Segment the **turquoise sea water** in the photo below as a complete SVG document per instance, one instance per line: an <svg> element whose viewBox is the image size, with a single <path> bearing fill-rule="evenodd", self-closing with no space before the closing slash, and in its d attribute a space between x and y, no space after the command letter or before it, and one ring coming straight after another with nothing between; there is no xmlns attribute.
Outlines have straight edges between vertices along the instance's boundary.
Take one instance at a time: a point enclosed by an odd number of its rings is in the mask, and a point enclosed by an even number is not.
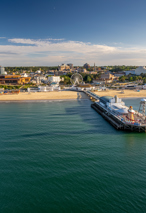
<svg viewBox="0 0 146 213"><path fill-rule="evenodd" d="M74 212L104 212L129 213L146 212L146 133L129 133L117 131L96 112L90 106L91 102L88 100L82 100L78 101L69 101L13 103L0 103L0 213L11 212ZM126 104L138 109L140 99L125 100Z"/></svg>

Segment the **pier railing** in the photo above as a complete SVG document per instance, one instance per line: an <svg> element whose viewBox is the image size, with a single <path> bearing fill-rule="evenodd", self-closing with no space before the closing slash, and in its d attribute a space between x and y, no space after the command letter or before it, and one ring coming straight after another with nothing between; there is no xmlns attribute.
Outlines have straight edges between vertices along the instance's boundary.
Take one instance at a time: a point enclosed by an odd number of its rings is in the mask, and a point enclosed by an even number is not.
<svg viewBox="0 0 146 213"><path fill-rule="evenodd" d="M97 100L101 97L99 96L94 93L90 91L84 91L84 93L96 100Z"/></svg>
<svg viewBox="0 0 146 213"><path fill-rule="evenodd" d="M136 114L135 118L136 117L135 121L131 121L125 116L127 115L122 115L117 112L113 112L112 110L108 108L108 110L107 109L107 108L102 106L103 109L104 107L106 112L107 111L106 113L108 114L108 112L109 110L110 111L110 115L111 114L115 117L120 121L126 124L127 123L131 123L131 124L135 123L143 125L146 124L146 115L144 118L142 114L137 111L135 111L135 116ZM100 99L100 96L96 95L94 92L88 91L84 91L84 93L88 95L88 96L96 101Z"/></svg>

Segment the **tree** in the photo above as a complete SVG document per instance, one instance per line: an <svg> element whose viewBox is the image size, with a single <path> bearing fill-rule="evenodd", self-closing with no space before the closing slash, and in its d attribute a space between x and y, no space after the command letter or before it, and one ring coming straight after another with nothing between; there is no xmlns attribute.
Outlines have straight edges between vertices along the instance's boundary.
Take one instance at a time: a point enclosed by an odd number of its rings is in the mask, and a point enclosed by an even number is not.
<svg viewBox="0 0 146 213"><path fill-rule="evenodd" d="M125 82L125 76L121 76L119 79L119 81L124 82Z"/></svg>
<svg viewBox="0 0 146 213"><path fill-rule="evenodd" d="M68 76L64 76L64 84L71 84L70 79L70 77Z"/></svg>
<svg viewBox="0 0 146 213"><path fill-rule="evenodd" d="M90 76L87 76L87 82L90 83L92 79L91 78Z"/></svg>
<svg viewBox="0 0 146 213"><path fill-rule="evenodd" d="M138 76L133 76L133 81L136 81L140 78ZM141 76L140 75L140 77L141 77Z"/></svg>
<svg viewBox="0 0 146 213"><path fill-rule="evenodd" d="M131 77L130 76L129 81L133 81L133 77Z"/></svg>
<svg viewBox="0 0 146 213"><path fill-rule="evenodd" d="M144 76L143 81L143 83L146 84L146 78Z"/></svg>

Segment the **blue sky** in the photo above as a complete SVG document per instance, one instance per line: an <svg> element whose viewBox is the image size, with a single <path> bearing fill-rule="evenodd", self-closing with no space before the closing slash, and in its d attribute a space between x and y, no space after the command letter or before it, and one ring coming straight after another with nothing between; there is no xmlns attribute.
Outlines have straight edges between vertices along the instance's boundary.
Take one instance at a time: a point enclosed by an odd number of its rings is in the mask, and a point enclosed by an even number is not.
<svg viewBox="0 0 146 213"><path fill-rule="evenodd" d="M57 65L61 63L72 63L76 65L81 65L86 62L90 63L92 66L94 62L98 65L113 65L117 64L134 65L145 65L146 49L146 14L145 10L146 6L146 1L142 0L89 0L76 0L72 1L64 0L45 0L39 1L29 0L1 0L0 5L1 10L0 15L0 64L4 66L19 66L42 65L46 66Z"/></svg>

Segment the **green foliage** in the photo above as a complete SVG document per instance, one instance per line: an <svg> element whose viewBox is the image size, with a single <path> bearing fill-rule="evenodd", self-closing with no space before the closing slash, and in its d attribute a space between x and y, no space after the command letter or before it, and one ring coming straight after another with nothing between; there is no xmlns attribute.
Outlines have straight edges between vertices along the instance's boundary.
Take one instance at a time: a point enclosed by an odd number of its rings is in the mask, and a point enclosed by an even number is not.
<svg viewBox="0 0 146 213"><path fill-rule="evenodd" d="M0 88L4 88L6 90L13 90L18 89L22 86L18 85L17 86L9 85L11 86L7 85L0 85Z"/></svg>
<svg viewBox="0 0 146 213"><path fill-rule="evenodd" d="M144 84L146 84L146 78L144 78L143 81Z"/></svg>
<svg viewBox="0 0 146 213"><path fill-rule="evenodd" d="M121 76L119 79L119 81L124 82L125 82L126 77L125 76Z"/></svg>
<svg viewBox="0 0 146 213"><path fill-rule="evenodd" d="M61 81L60 84L69 85L71 85L70 78L68 75L62 75L61 78L64 78L64 81Z"/></svg>
<svg viewBox="0 0 146 213"><path fill-rule="evenodd" d="M58 70L58 67L56 66L52 67L46 66L39 66L35 67L31 66L29 67L5 67L5 69L8 73L9 70L9 73L16 72L20 73L21 72L25 70L26 72L30 72L30 71L34 72L40 69L40 67L42 71L54 70ZM123 66L107 66L107 69L109 69L113 72L121 71L125 71L129 70L138 68L135 66L127 66L121 65ZM94 67L91 67L86 70L90 71L94 70Z"/></svg>
<svg viewBox="0 0 146 213"><path fill-rule="evenodd" d="M83 80L85 83L89 83L93 81L93 80L96 75L89 74L83 73L79 73L82 75L83 79Z"/></svg>
<svg viewBox="0 0 146 213"><path fill-rule="evenodd" d="M27 84L25 85L20 89L27 90L27 88L38 88L38 86L31 84Z"/></svg>
<svg viewBox="0 0 146 213"><path fill-rule="evenodd" d="M122 76L119 79L120 82L131 81L132 82L133 81L143 80L144 83L146 79L146 74L142 74L142 76L132 76L130 73L128 76ZM143 76L143 77L142 77Z"/></svg>
<svg viewBox="0 0 146 213"><path fill-rule="evenodd" d="M133 77L131 77L130 76L129 81L133 81Z"/></svg>
<svg viewBox="0 0 146 213"><path fill-rule="evenodd" d="M74 73L67 73L66 76L71 77L73 74Z"/></svg>
<svg viewBox="0 0 146 213"><path fill-rule="evenodd" d="M5 67L5 70L10 73L16 72L20 72L19 73L25 70L27 73L31 71L34 72L40 69L40 67L42 71L55 70L57 70L59 68L55 66L56 67L52 67L40 66L35 67L31 66L32 67Z"/></svg>
<svg viewBox="0 0 146 213"><path fill-rule="evenodd" d="M91 78L90 76L87 76L87 82L90 83L92 79Z"/></svg>
<svg viewBox="0 0 146 213"><path fill-rule="evenodd" d="M99 79L100 75L99 74L93 75L93 74L79 73L82 75L83 79L83 80L85 83L89 83L93 82L93 79ZM71 73L66 74L68 75L62 75L59 77L64 78L64 83L63 81L59 83L62 84L66 85L69 84L67 85L71 84L70 79L73 74Z"/></svg>
<svg viewBox="0 0 146 213"><path fill-rule="evenodd" d="M138 67L134 66L127 66L124 65L120 66L108 66L107 68L111 70L111 72L125 71L128 71L132 69L136 69Z"/></svg>
<svg viewBox="0 0 146 213"><path fill-rule="evenodd" d="M91 68L87 68L87 71L91 71L93 69Z"/></svg>

